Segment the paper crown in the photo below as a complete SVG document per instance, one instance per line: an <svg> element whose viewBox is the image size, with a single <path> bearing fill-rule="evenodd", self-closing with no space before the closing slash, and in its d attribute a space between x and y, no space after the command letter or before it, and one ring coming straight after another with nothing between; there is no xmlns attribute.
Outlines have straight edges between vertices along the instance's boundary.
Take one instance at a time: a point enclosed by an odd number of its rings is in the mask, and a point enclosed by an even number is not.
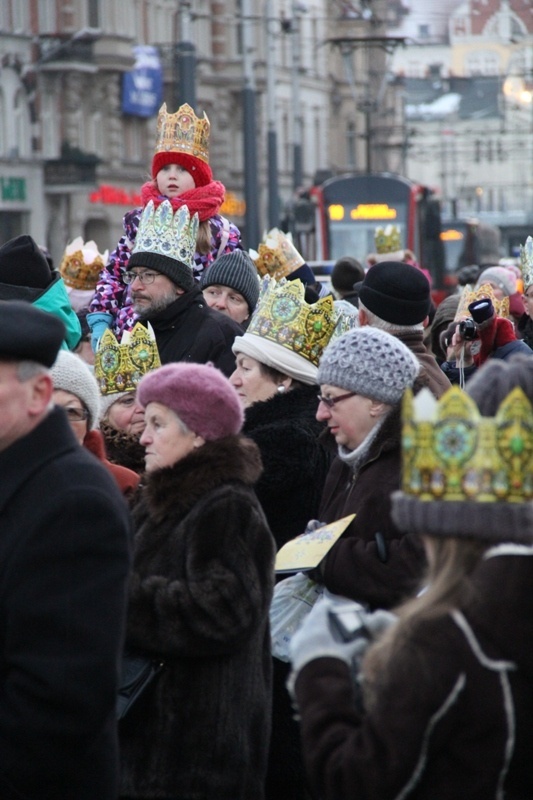
<svg viewBox="0 0 533 800"><path fill-rule="evenodd" d="M303 265L305 261L292 242L292 234L287 234L276 228L272 228L263 238L263 242L259 244L258 252L250 249L249 253L258 271L261 276L269 275L278 280L289 275Z"/></svg>
<svg viewBox="0 0 533 800"><path fill-rule="evenodd" d="M458 321L471 316L468 306L476 300L485 299L490 299L492 303L497 317L509 318L510 314L509 305L509 297L505 297L501 299L495 298L494 289L491 284L483 284L475 290L469 285L465 286L461 295L455 316L454 321Z"/></svg>
<svg viewBox="0 0 533 800"><path fill-rule="evenodd" d="M391 253L399 251L402 249L401 233L399 227L395 225L388 225L385 227L376 227L374 235L374 239L376 250L378 254Z"/></svg>
<svg viewBox="0 0 533 800"><path fill-rule="evenodd" d="M119 343L111 330L107 328L100 340L95 355L94 373L99 386L100 392L103 396L135 390L142 377L147 373L162 365L160 359L153 330L150 326L146 328L141 323L137 323L132 330L123 332L121 344Z"/></svg>
<svg viewBox="0 0 533 800"><path fill-rule="evenodd" d="M522 275L524 291L528 287L533 284L533 237L528 236L524 245L520 245L520 270Z"/></svg>
<svg viewBox="0 0 533 800"><path fill-rule="evenodd" d="M184 104L173 114L168 113L166 103L161 106L158 116L155 154L171 152L187 154L199 159L207 164L209 160L209 146L210 124L205 111L202 119L198 118L190 105Z"/></svg>
<svg viewBox="0 0 533 800"><path fill-rule="evenodd" d="M428 389L423 389L415 398L410 388L406 392L403 402L402 450L403 454L402 489L404 493L421 501L465 501L483 503L521 503L533 499L533 407L522 390L516 387L502 402L495 417L482 417L473 399L457 386L453 386L437 401Z"/></svg>
<svg viewBox="0 0 533 800"><path fill-rule="evenodd" d="M307 304L304 299L305 287L301 281L288 281L284 279L277 281L266 275L263 279L258 303L245 333L272 341L304 358L316 367L323 351L333 335L340 315L335 311L333 299L330 295L312 304Z"/></svg>
<svg viewBox="0 0 533 800"><path fill-rule="evenodd" d="M194 260L197 244L197 239L199 220L196 212L191 219L187 205L180 206L175 213L170 202L166 199L156 207L151 199L142 212L132 254L141 253L151 253L173 259L193 269L195 264Z"/></svg>
<svg viewBox="0 0 533 800"><path fill-rule="evenodd" d="M59 269L65 284L71 288L79 290L94 290L100 273L107 263L109 251L99 252L96 243L92 240L85 243L81 236L76 238L66 246Z"/></svg>

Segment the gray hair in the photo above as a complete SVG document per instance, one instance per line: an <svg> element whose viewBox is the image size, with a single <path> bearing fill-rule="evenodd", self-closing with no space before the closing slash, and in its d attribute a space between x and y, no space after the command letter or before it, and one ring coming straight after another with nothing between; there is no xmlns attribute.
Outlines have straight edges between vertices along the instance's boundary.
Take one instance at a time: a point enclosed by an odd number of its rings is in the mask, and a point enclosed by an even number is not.
<svg viewBox="0 0 533 800"><path fill-rule="evenodd" d="M29 360L26 360L18 362L17 361L16 370L17 377L20 382L25 382L38 375L49 375L50 371L47 367L37 362Z"/></svg>
<svg viewBox="0 0 533 800"><path fill-rule="evenodd" d="M364 311L368 319L369 324L373 327L380 329L392 334L405 332L416 332L424 330L423 322L410 325L403 325L395 323L391 323L381 318L366 308L359 298L359 309Z"/></svg>

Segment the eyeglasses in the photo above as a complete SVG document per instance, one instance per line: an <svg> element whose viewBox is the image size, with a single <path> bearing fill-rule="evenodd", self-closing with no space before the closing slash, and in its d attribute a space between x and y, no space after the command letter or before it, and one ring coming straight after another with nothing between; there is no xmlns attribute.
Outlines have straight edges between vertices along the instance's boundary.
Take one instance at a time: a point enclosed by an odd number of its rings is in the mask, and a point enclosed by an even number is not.
<svg viewBox="0 0 533 800"><path fill-rule="evenodd" d="M337 403L343 400L347 399L356 395L355 391L334 397L328 397L321 395L317 395L318 400L326 405L330 409L334 407Z"/></svg>
<svg viewBox="0 0 533 800"><path fill-rule="evenodd" d="M80 422L88 419L89 415L88 410L84 408L70 407L66 407L62 406L67 415L69 421L75 421Z"/></svg>
<svg viewBox="0 0 533 800"><path fill-rule="evenodd" d="M148 285L153 283L160 273L147 271L141 272L126 271L123 275L123 281L128 285L132 284L138 278L143 285Z"/></svg>

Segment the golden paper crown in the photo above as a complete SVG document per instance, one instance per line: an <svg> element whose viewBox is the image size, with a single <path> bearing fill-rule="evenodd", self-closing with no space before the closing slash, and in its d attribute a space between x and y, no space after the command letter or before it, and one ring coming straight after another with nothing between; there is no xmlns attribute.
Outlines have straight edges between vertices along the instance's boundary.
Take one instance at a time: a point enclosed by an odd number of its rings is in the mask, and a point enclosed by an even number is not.
<svg viewBox="0 0 533 800"><path fill-rule="evenodd" d="M161 106L158 116L155 153L173 152L180 153L185 153L195 157L208 164L209 160L209 144L210 124L205 111L202 119L198 118L190 105L184 104L173 114L168 113L166 103Z"/></svg>
<svg viewBox="0 0 533 800"><path fill-rule="evenodd" d="M376 227L374 235L375 246L378 254L391 253L399 251L402 249L401 233L398 226L389 224L385 227Z"/></svg>
<svg viewBox="0 0 533 800"><path fill-rule="evenodd" d="M85 243L81 236L76 238L66 247L59 267L59 271L66 285L77 290L94 290L100 273L107 263L109 250L99 253L96 243L92 240Z"/></svg>
<svg viewBox="0 0 533 800"><path fill-rule="evenodd" d="M533 407L522 390L516 387L502 402L495 417L482 417L473 399L457 386L453 386L437 401L428 389L423 389L415 398L410 388L406 392L403 402L402 449L403 453L402 492L421 500L522 503L533 499Z"/></svg>
<svg viewBox="0 0 533 800"><path fill-rule="evenodd" d="M95 355L95 375L102 395L134 391L143 376L161 365L160 359L153 330L150 325L147 329L138 321L131 332L127 331L123 333L121 343L119 343L111 330L107 328L100 340Z"/></svg>
<svg viewBox="0 0 533 800"><path fill-rule="evenodd" d="M305 261L292 242L292 234L287 234L276 228L272 228L264 237L263 242L259 244L258 252L250 250L249 253L258 271L261 276L269 275L278 280L289 275L303 265Z"/></svg>
<svg viewBox="0 0 533 800"><path fill-rule="evenodd" d="M329 296L321 299L313 304L307 304L304 299L305 287L301 281L276 280L267 275L263 280L258 303L245 333L272 341L297 354L316 366L335 329L339 316L334 307L333 298Z"/></svg>
<svg viewBox="0 0 533 800"><path fill-rule="evenodd" d="M199 221L197 212L190 218L188 207L184 205L179 207L175 212L170 202L166 199L156 207L151 199L143 210L139 223L132 255L138 253L150 253L168 257L180 262L193 269L195 265L194 257L196 252Z"/></svg>
<svg viewBox="0 0 533 800"><path fill-rule="evenodd" d="M529 286L533 284L533 237L528 236L524 245L520 245L520 268L522 276L524 290L526 290Z"/></svg>
<svg viewBox="0 0 533 800"><path fill-rule="evenodd" d="M509 307L509 297L505 297L501 299L495 298L494 289L491 284L483 284L474 291L470 285L465 286L461 295L454 321L459 321L467 317L471 317L468 307L472 302L482 299L490 299L492 303L497 317L509 318L510 314Z"/></svg>

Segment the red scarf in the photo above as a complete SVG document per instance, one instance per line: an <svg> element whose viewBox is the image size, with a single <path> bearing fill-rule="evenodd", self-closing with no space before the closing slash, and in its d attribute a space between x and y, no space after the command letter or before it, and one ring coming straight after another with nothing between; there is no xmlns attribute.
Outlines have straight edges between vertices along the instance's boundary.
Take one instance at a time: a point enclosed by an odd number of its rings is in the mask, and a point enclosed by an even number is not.
<svg viewBox="0 0 533 800"><path fill-rule="evenodd" d="M159 193L155 179L144 184L141 188L141 198L144 207L152 199L156 207L160 205L163 200L167 199L171 204L174 212L181 206L186 205L191 215L197 213L201 222L209 219L217 214L224 200L225 188L220 181L212 181L205 186L195 188L172 198L167 198Z"/></svg>

